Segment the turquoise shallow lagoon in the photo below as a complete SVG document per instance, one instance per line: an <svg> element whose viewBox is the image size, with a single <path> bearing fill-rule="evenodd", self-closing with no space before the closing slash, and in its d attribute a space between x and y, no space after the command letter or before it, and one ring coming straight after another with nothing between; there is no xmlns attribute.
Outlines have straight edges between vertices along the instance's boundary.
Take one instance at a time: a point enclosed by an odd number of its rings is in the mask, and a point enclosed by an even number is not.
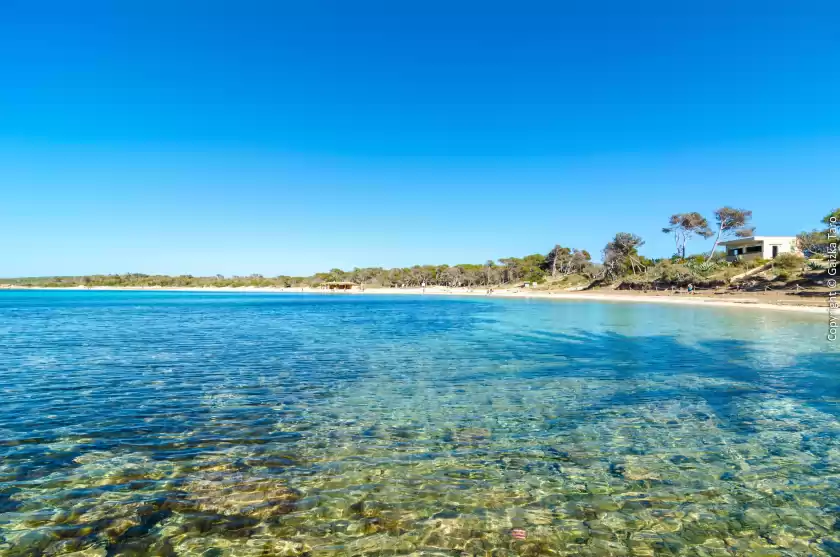
<svg viewBox="0 0 840 557"><path fill-rule="evenodd" d="M143 292L3 291L0 302L0 554L101 556L488 555L840 555L840 347L825 340L827 325L820 316L750 310L636 304L387 296Z"/></svg>

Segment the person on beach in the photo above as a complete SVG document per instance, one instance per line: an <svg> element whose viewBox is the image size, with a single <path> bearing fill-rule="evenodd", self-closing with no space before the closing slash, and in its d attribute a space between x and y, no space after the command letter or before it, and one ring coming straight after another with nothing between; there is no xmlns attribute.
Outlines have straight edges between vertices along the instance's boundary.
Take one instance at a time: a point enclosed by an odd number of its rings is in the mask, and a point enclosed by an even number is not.
<svg viewBox="0 0 840 557"><path fill-rule="evenodd" d="M688 294L693 294L694 290L694 288L693 284L689 284L687 288Z"/></svg>

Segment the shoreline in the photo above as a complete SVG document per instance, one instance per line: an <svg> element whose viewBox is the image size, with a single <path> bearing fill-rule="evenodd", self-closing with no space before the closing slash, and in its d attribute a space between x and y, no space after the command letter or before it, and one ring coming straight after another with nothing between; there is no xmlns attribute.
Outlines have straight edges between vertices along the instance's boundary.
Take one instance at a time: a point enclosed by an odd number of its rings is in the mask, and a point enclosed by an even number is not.
<svg viewBox="0 0 840 557"><path fill-rule="evenodd" d="M368 288L363 291L358 290L344 291L326 291L315 288L247 287L92 287L88 288L70 287L66 288L44 287L11 287L4 285L1 290L104 291L156 291L222 293L301 293L332 295L404 295L509 298L548 300L564 300L639 303L651 303L728 308L746 308L828 315L828 307L801 305L786 305L762 302L756 297L745 296L723 300L697 294L666 295L634 293L621 294L598 292L563 291L555 292L520 290L516 291L498 290L488 296L485 289L459 289L436 287L418 288Z"/></svg>

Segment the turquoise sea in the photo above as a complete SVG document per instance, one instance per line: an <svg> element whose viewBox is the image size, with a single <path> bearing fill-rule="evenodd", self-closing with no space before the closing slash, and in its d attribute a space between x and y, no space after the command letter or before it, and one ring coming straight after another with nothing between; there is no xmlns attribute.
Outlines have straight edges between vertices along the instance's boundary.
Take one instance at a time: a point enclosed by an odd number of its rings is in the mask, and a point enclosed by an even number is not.
<svg viewBox="0 0 840 557"><path fill-rule="evenodd" d="M826 341L827 322L820 316L741 309L445 297L72 291L0 291L0 555L152 556L479 555L840 555L840 346Z"/></svg>

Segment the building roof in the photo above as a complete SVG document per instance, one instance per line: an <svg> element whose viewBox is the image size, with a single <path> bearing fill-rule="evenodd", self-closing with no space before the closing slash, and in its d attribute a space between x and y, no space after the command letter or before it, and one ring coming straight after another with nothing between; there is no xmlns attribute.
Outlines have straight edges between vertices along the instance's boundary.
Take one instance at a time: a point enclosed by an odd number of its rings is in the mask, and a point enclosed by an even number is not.
<svg viewBox="0 0 840 557"><path fill-rule="evenodd" d="M738 238L731 240L720 242L719 245L723 245L740 243L761 242L769 240L792 241L796 240L796 236L752 236L750 237L742 238Z"/></svg>

